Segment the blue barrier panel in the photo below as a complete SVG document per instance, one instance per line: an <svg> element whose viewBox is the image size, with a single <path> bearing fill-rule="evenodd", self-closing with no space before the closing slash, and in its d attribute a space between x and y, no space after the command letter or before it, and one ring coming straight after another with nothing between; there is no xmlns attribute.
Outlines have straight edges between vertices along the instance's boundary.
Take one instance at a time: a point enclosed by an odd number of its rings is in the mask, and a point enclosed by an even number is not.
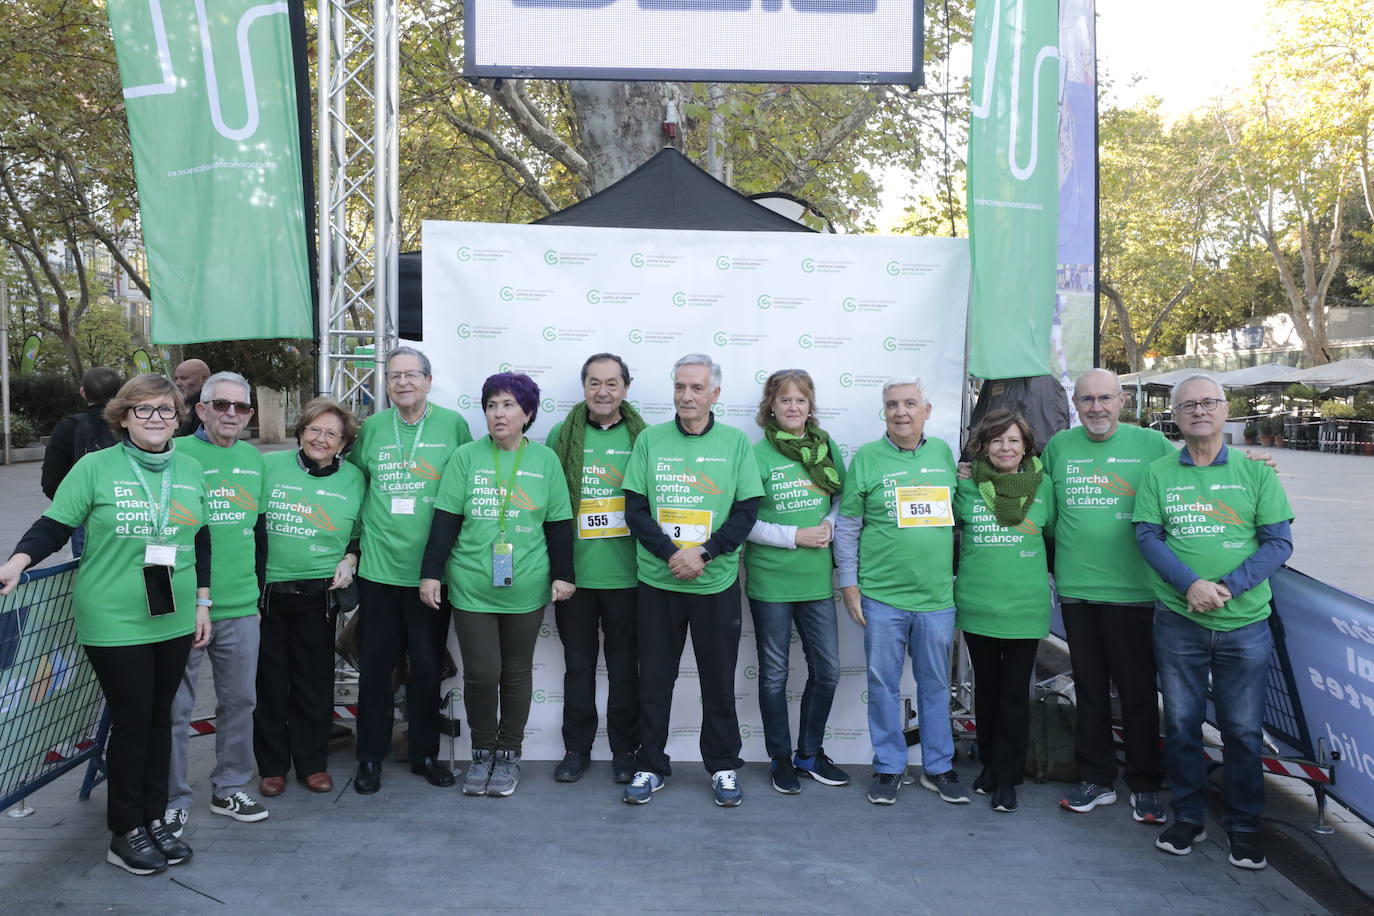
<svg viewBox="0 0 1374 916"><path fill-rule="evenodd" d="M1282 621L1287 654L1300 703L1295 709L1321 758L1323 749L1330 758L1334 777L1328 793L1367 822L1374 823L1374 603L1285 567L1272 577L1273 604Z"/></svg>
<svg viewBox="0 0 1374 916"><path fill-rule="evenodd" d="M7 808L43 786L83 763L92 763L81 792L84 799L97 780L107 726L103 721L104 699L94 673L77 639L71 604L77 560L30 572L11 595L0 598L0 810Z"/></svg>

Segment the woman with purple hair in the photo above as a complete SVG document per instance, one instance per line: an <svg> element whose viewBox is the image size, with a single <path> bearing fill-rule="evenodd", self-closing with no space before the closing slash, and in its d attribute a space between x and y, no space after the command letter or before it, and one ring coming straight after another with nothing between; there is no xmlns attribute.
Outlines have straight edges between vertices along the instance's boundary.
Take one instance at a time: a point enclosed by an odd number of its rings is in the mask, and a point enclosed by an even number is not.
<svg viewBox="0 0 1374 916"><path fill-rule="evenodd" d="M463 784L464 795L510 796L518 784L523 735L531 704L533 654L546 603L568 599L574 593L572 512L565 478L556 452L524 436L538 414L540 390L525 374L500 373L485 380L481 395L489 435L459 447L446 468L436 497L434 518L421 569L420 596L429 607L441 609L441 578L447 587L464 670L464 701L472 736L472 762Z"/></svg>

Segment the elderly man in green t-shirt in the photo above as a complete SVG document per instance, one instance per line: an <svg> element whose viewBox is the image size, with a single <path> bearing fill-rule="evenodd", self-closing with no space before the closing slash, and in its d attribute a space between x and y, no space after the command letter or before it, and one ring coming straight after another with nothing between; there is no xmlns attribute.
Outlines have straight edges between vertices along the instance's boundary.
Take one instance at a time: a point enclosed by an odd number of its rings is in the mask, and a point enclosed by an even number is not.
<svg viewBox="0 0 1374 916"><path fill-rule="evenodd" d="M743 800L735 771L743 764L734 689L741 625L741 605L738 584L739 550L753 527L764 490L748 440L740 430L716 422L711 409L720 396L721 369L708 355L688 354L673 366L675 418L647 429L636 440L625 474L626 521L635 538L638 581L637 614L640 681L638 768L624 794L625 803L646 804L672 771L666 751L673 689L689 628L697 663L702 701L701 755L711 778L716 805L734 807Z"/></svg>
<svg viewBox="0 0 1374 916"><path fill-rule="evenodd" d="M1154 590L1157 601L1153 635L1164 706L1166 768L1176 822L1156 837L1155 846L1173 855L1188 855L1194 842L1203 840L1209 783L1201 733L1210 695L1226 752L1223 774L1223 827L1228 833L1231 865L1260 870L1268 864L1257 839L1264 798L1262 755L1264 699L1272 648L1268 579L1292 553L1290 524L1293 513L1273 469L1257 461L1235 460L1221 437L1229 406L1217 380L1201 374L1184 379L1173 391L1173 414L1186 443L1181 452L1158 459L1147 467L1137 495L1133 518L1142 555L1155 572Z"/></svg>
<svg viewBox="0 0 1374 916"><path fill-rule="evenodd" d="M258 603L262 577L258 566L258 540L262 538L263 458L255 447L239 438L254 413L249 382L236 372L219 372L206 379L193 411L202 425L194 434L173 440L176 448L201 463L209 501L207 522L211 540L211 578L215 585L210 617L214 628L208 645L192 649L172 707L171 755L168 776L168 805L164 820L178 837L187 823L192 794L188 776L188 739L201 662L209 656L216 694L216 763L211 775L210 811L245 823L267 819L268 811L245 787L253 775L253 714L256 703L256 677L260 638Z"/></svg>

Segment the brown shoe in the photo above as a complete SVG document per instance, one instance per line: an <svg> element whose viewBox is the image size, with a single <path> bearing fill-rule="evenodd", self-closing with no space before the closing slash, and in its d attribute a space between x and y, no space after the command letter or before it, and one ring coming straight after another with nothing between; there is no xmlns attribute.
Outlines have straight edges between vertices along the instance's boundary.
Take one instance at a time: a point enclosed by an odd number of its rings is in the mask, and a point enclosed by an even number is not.
<svg viewBox="0 0 1374 916"><path fill-rule="evenodd" d="M326 793L332 791L333 786L331 777L328 772L323 771L315 773L309 774L300 779L310 791L320 793Z"/></svg>
<svg viewBox="0 0 1374 916"><path fill-rule="evenodd" d="M284 792L286 787L286 777L272 776L261 778L259 788L260 794L266 797L278 796Z"/></svg>

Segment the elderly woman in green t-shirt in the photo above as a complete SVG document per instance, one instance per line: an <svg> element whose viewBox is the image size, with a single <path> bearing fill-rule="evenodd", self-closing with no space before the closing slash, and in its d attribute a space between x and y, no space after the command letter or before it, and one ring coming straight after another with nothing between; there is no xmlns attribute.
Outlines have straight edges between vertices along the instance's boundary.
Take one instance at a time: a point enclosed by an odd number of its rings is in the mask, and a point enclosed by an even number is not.
<svg viewBox="0 0 1374 916"><path fill-rule="evenodd" d="M1022 782L1029 735L1029 686L1040 639L1047 635L1051 601L1045 543L1054 523L1053 485L1038 460L1034 434L1027 420L1010 410L992 410L972 432L968 445L972 457L971 478L958 480L954 512L962 536L954 590L957 625L963 632L975 673L975 708L978 749L984 768L973 784L976 792L991 796L992 810L1011 813L1017 806L1015 787Z"/></svg>
<svg viewBox="0 0 1374 916"><path fill-rule="evenodd" d="M171 440L186 412L177 389L163 375L141 374L124 385L105 408L105 421L123 443L82 456L58 488L51 506L30 528L0 571L0 594L10 594L24 570L62 547L76 527L84 526L88 535L74 586L73 605L77 636L105 695L112 726L105 753L108 770L107 825L113 834L106 860L136 875L155 874L189 859L193 853L165 821L171 741L171 708L192 647L207 645L210 635L210 550L206 492L200 463L176 450Z"/></svg>
<svg viewBox="0 0 1374 916"><path fill-rule="evenodd" d="M333 707L335 624L343 590L352 585L359 558L358 535L366 483L358 467L340 459L357 437L358 423L352 412L332 398L318 397L304 405L295 429L299 450L269 453L264 459L266 558L254 728L254 748L264 797L279 795L286 789L286 775L291 768L309 791L324 793L334 786L326 765Z"/></svg>

